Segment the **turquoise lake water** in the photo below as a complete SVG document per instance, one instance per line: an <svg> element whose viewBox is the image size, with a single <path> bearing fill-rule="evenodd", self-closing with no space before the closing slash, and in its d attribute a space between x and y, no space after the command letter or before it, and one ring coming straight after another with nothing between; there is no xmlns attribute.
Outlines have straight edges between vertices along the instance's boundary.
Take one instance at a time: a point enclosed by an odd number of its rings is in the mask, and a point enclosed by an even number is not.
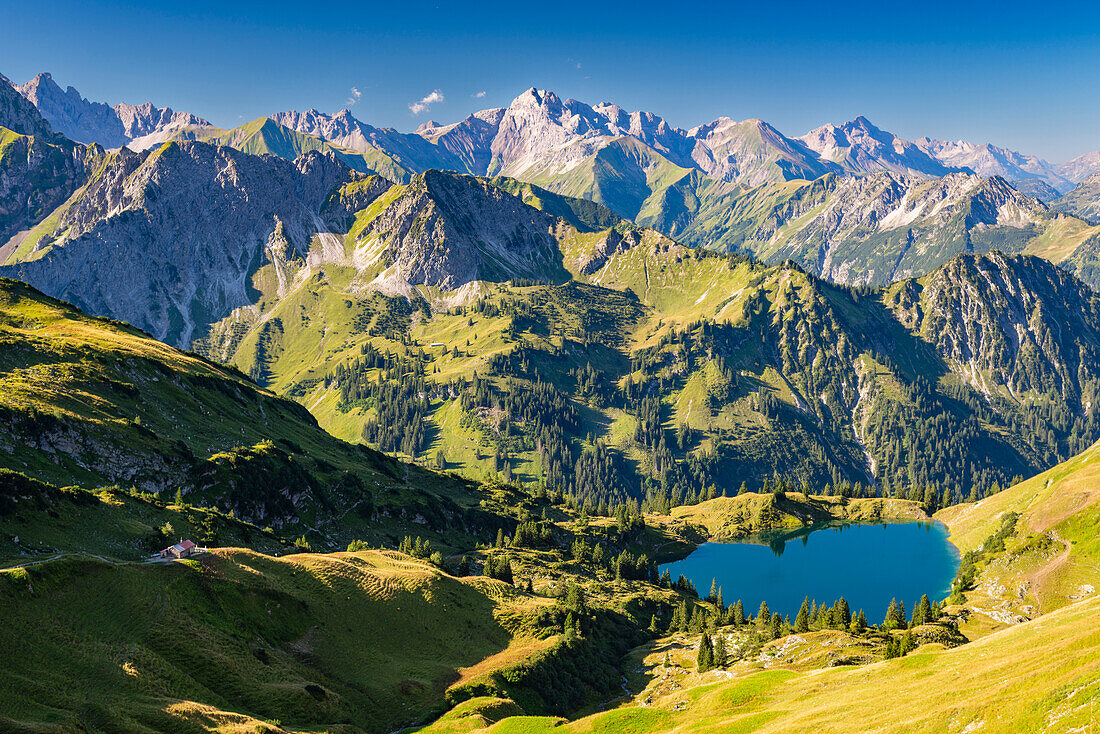
<svg viewBox="0 0 1100 734"><path fill-rule="evenodd" d="M668 569L674 582L681 573L693 582L702 598L708 594L713 578L721 588L726 605L742 599L746 613L754 615L764 599L772 610L794 618L805 596L830 605L843 595L854 614L863 608L870 624L881 622L892 597L904 602L909 614L923 593L933 600L946 598L959 564L958 552L948 541L945 526L918 522L875 525L818 526L791 533L755 536L740 542L702 544L684 560L662 565L660 570Z"/></svg>

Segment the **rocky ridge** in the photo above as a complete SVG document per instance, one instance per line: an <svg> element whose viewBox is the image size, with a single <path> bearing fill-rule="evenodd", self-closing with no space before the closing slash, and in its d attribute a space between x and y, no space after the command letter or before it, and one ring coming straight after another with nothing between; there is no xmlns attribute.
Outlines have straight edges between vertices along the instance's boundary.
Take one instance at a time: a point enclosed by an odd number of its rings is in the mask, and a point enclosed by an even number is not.
<svg viewBox="0 0 1100 734"><path fill-rule="evenodd" d="M87 100L71 85L63 91L49 73L40 73L27 83L13 86L21 95L34 105L55 131L59 132L71 140L86 144L97 143L107 148L116 148L127 145L136 139L152 136L165 136L190 126L210 126L209 122L189 113L174 111L170 108L159 108L149 103L139 105L119 104L112 106Z"/></svg>
<svg viewBox="0 0 1100 734"><path fill-rule="evenodd" d="M249 277L265 258L303 258L315 236L328 232L328 221L340 220L345 214L330 209L322 216L322 208L335 187L359 176L326 154L309 153L292 162L274 157L251 156L226 147L182 141L138 154L124 148L112 154L89 184L59 217L22 261L0 268L2 275L23 280L90 313L125 320L170 343L185 346L210 323L251 302Z"/></svg>

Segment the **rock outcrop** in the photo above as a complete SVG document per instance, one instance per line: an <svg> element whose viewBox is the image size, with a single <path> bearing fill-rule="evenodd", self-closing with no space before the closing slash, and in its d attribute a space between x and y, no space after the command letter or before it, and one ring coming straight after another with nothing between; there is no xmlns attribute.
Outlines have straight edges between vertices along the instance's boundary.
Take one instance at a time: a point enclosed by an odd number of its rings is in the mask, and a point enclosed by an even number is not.
<svg viewBox="0 0 1100 734"><path fill-rule="evenodd" d="M87 312L125 320L174 345L186 346L211 323L252 302L249 277L267 257L304 257L315 234L327 232L327 221L345 220L347 213L329 208L322 218L321 210L336 187L360 176L330 157L314 151L292 162L270 156L250 156L230 148L183 141L138 154L124 148L110 156L85 189L58 216L57 221L21 261L0 269L3 275L25 281L54 296L72 302ZM268 248L277 229L288 246Z"/></svg>

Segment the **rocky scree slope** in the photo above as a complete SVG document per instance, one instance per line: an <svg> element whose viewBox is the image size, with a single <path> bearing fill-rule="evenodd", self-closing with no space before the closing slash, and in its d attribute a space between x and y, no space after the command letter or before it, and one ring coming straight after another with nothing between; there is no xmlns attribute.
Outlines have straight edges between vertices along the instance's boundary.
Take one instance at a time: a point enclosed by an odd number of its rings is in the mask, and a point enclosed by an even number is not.
<svg viewBox="0 0 1100 734"><path fill-rule="evenodd" d="M378 276L379 285L392 284L400 291L411 285L451 291L476 281L502 281L521 278L559 282L568 276L561 264L561 252L553 234L558 220L483 180L429 171L401 189L386 207L361 227L356 227L354 259L361 267L382 264L386 267Z"/></svg>
<svg viewBox="0 0 1100 734"><path fill-rule="evenodd" d="M1096 233L1086 222L1051 210L1039 200L1021 194L1002 179L958 173L923 182L884 172L863 176L827 176L812 182L789 182L781 186L733 192L698 201L698 209L676 236L687 243L722 251L747 252L769 263L792 259L810 271L835 282L881 286L889 282L930 272L958 254L996 249L1013 252L1035 249L1059 261Z"/></svg>

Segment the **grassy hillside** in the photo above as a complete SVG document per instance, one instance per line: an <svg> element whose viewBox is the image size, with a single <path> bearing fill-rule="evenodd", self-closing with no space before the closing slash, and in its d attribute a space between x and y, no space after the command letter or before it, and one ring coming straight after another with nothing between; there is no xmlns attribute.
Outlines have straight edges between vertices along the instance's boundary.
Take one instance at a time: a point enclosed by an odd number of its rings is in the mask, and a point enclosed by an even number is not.
<svg viewBox="0 0 1100 734"><path fill-rule="evenodd" d="M964 593L969 605L998 624L1031 618L1091 595L1100 587L1100 541L1095 530L1100 518L1100 445L1095 445L1082 454L1032 478L976 503L945 509L935 515L949 526L952 540L963 552L975 554L975 580ZM1002 542L995 541L998 534L1006 536Z"/></svg>
<svg viewBox="0 0 1100 734"><path fill-rule="evenodd" d="M158 500L154 495L111 487L91 490L74 487L59 488L7 470L0 470L0 567L43 561L65 554L90 555L128 560L143 558L185 538L212 545L247 546L263 552L284 552L294 545L270 529L262 529L228 514L209 508L175 504L172 500Z"/></svg>
<svg viewBox="0 0 1100 734"><path fill-rule="evenodd" d="M285 538L304 534L322 547L343 547L351 538L399 538L405 514L420 515L431 531L459 536L480 526L478 499L468 484L416 468L409 468L364 447L349 445L325 433L303 406L260 388L240 373L156 341L127 325L87 316L16 281L0 280L0 410L6 416L0 431L4 467L59 485L75 484L90 488L114 484L157 495L166 503L178 494L189 504L217 508L260 526L274 526Z"/></svg>
<svg viewBox="0 0 1100 734"><path fill-rule="evenodd" d="M498 622L495 611L523 607L501 583L479 578L455 579L407 556L381 551L326 555L303 554L274 558L245 550L220 549L190 562L148 565L74 559L0 572L0 601L5 623L0 721L41 731L85 729L181 731L298 729L302 725L388 731L438 712L446 688L462 678L465 669L529 641Z"/></svg>
<svg viewBox="0 0 1100 734"><path fill-rule="evenodd" d="M920 504L912 501L887 498L861 498L848 500L836 497L790 494L781 499L768 495L751 493L730 498L719 498L694 505L673 508L667 520L659 520L659 526L671 532L684 532L694 528L700 531L699 535L710 540L728 540L763 531L792 530L820 523L875 523L884 521L923 520L929 519Z"/></svg>
<svg viewBox="0 0 1100 734"><path fill-rule="evenodd" d="M1091 703L1100 690L1100 633L1092 622L1100 608L1100 600L1093 598L1056 611L1038 620L1007 629L970 644L945 651L933 644L899 659L852 668L836 668L803 673L780 669L726 673L719 671L687 677L683 685L662 691L662 677L676 672L663 669L661 653L647 659L647 687L640 697L644 704L633 703L568 723L552 718L508 717L483 729L467 726L473 715L450 715L422 731L443 734L447 732L487 731L495 734L551 732L629 732L641 734L671 731L776 732L806 731L849 732L856 729L887 732L951 732L978 731L1011 733L1023 731L1067 732L1086 731L1095 718ZM1037 634L1042 639L1041 654L1036 645ZM496 718L489 708L486 724Z"/></svg>

